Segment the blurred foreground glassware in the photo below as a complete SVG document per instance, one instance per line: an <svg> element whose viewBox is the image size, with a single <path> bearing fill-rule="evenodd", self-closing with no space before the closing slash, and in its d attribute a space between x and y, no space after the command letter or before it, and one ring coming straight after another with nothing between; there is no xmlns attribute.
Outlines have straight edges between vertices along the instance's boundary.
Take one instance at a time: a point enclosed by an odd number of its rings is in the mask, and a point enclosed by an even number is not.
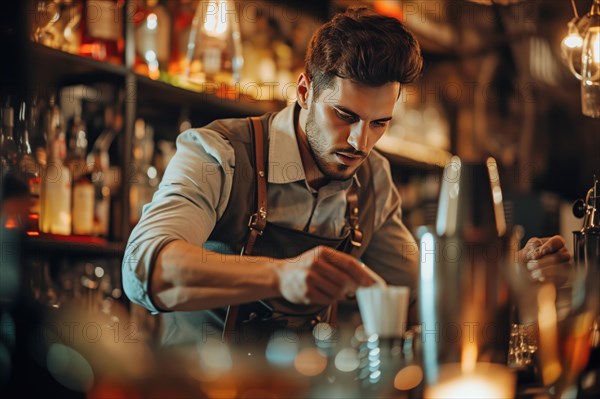
<svg viewBox="0 0 600 399"><path fill-rule="evenodd" d="M457 157L453 157L444 170L438 210L436 229L421 228L420 235L421 268L420 277L420 311L422 332L423 358L426 381L425 397L438 397L442 395L466 398L470 392L477 397L512 397L514 393L514 375L506 366L510 333L508 288L503 269L509 258L508 238L497 165L493 158L489 158L483 163L464 163Z"/></svg>
<svg viewBox="0 0 600 399"><path fill-rule="evenodd" d="M574 378L580 377L577 386L578 393L582 398L595 397L600 393L600 384L598 380L600 369L599 357L600 353L600 293L598 288L600 283L600 181L594 176L593 186L588 190L585 200L578 200L573 207L575 216L584 218L582 228L574 233L574 260L576 275L573 291L573 310L577 310L576 314L583 314L578 317L586 322L580 326L581 344L581 352L573 354L572 364L576 372L564 383L575 384ZM573 350L567 346L566 350Z"/></svg>
<svg viewBox="0 0 600 399"><path fill-rule="evenodd" d="M576 397L579 389L578 384L580 374L587 366L594 343L594 333L597 328L597 318L600 301L598 286L600 282L600 230L598 225L597 198L598 180L589 191L585 202L580 200L573 206L576 216L585 217L582 229L574 233L574 271L567 285L557 287L554 283L532 278L523 266L515 262L509 264L507 268L511 287L517 298L521 323L535 323L538 327L538 350L536 358L540 380L547 390L547 394L557 398ZM516 247L522 233L516 234L511 246Z"/></svg>
<svg viewBox="0 0 600 399"><path fill-rule="evenodd" d="M187 64L185 70L185 77L190 83L202 86L207 83L220 83L230 85L239 82L243 62L241 38L239 26L239 15L236 9L236 2L223 0L211 1L202 0L198 4L192 24L188 45Z"/></svg>

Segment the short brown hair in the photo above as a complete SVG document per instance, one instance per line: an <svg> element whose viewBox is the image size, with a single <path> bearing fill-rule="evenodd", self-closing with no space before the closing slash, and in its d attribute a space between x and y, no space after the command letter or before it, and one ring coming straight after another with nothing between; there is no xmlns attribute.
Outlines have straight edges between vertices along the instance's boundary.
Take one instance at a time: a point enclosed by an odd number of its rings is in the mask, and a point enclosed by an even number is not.
<svg viewBox="0 0 600 399"><path fill-rule="evenodd" d="M306 72L312 81L315 100L323 89L330 87L335 76L369 86L376 87L391 82L410 83L420 75L423 62L419 45L412 33L397 19L377 14L364 7L349 9L345 12L338 14L330 21L321 26L311 39L305 59Z"/></svg>

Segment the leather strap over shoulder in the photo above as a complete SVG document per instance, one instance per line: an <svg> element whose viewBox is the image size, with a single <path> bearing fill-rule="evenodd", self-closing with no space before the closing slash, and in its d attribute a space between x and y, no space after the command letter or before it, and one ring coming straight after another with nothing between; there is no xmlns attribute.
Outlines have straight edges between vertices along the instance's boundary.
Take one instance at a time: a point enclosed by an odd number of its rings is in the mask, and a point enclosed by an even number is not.
<svg viewBox="0 0 600 399"><path fill-rule="evenodd" d="M251 116L248 120L254 146L254 167L256 176L257 198L257 203L256 211L249 217L248 226L250 230L247 242L242 249L242 255L248 256L252 254L257 237L263 234L267 219L267 180L266 165L264 157L264 130L260 118ZM232 343L235 333L237 318L239 311L239 305L230 305L227 311L223 333L223 341Z"/></svg>
<svg viewBox="0 0 600 399"><path fill-rule="evenodd" d="M351 231L350 232L351 243L354 248L360 248L362 244L363 235L360 229L359 222L359 216L358 195L355 189L351 188L347 195L347 216Z"/></svg>
<svg viewBox="0 0 600 399"><path fill-rule="evenodd" d="M251 255L255 243L258 236L262 234L266 225L267 217L267 180L266 165L264 157L264 133L262 124L260 118L250 116L249 121L254 144L255 155L254 159L257 190L257 205L256 212L251 215L248 224L250 231L248 240L242 251L242 255Z"/></svg>

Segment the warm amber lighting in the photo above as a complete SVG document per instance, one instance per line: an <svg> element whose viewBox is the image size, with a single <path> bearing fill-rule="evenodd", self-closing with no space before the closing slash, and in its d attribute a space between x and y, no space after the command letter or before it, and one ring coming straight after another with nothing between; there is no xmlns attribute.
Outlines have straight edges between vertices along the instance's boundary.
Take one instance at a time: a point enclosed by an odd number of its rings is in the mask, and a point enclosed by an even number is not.
<svg viewBox="0 0 600 399"><path fill-rule="evenodd" d="M420 384L423 379L423 372L421 367L416 365L410 365L401 369L396 375L394 379L394 387L398 390L410 390L416 387Z"/></svg>
<svg viewBox="0 0 600 399"><path fill-rule="evenodd" d="M557 317L555 301L556 301L556 291L554 285L547 284L539 289L537 300L538 304L538 318L540 341L540 351L539 351L543 382L548 385L556 381L560 376L562 369L557 350L558 335L557 326Z"/></svg>
<svg viewBox="0 0 600 399"><path fill-rule="evenodd" d="M204 26L207 35L218 38L223 38L223 37L227 30L227 21L224 16L227 12L227 3L224 1L218 1L214 2L209 2L207 7L207 12L205 17ZM215 9L208 11L211 7Z"/></svg>
<svg viewBox="0 0 600 399"><path fill-rule="evenodd" d="M469 373L474 372L477 361L478 352L476 343L472 342L465 343L462 352L461 372L465 373Z"/></svg>
<svg viewBox="0 0 600 399"><path fill-rule="evenodd" d="M5 223L4 227L7 229L14 229L18 227L18 224L16 219L12 217L8 217Z"/></svg>
<svg viewBox="0 0 600 399"><path fill-rule="evenodd" d="M501 398L505 399L514 397L516 380L515 376L508 367L500 364L486 363L477 363L473 371L468 373L463 373L460 371L462 366L457 364L447 364L442 366L440 373L440 378L438 383L425 389L424 398L454 398L458 399L475 398Z"/></svg>
<svg viewBox="0 0 600 399"><path fill-rule="evenodd" d="M570 49L573 49L582 47L583 43L583 38L578 34L580 33L570 33L563 39L562 44L564 46Z"/></svg>
<svg viewBox="0 0 600 399"><path fill-rule="evenodd" d="M568 34L562 41L561 46L564 57L572 74L581 82L581 97L582 111L583 115L594 118L600 118L600 0L594 0L593 4L588 14L580 18L575 11L575 18L568 23ZM581 64L581 71L576 70L574 59L580 57ZM573 6L575 9L575 4L573 1Z"/></svg>
<svg viewBox="0 0 600 399"><path fill-rule="evenodd" d="M305 348L298 354L294 362L295 369L301 374L307 376L315 376L321 374L325 369L327 365L327 358L320 353L317 349L311 348Z"/></svg>

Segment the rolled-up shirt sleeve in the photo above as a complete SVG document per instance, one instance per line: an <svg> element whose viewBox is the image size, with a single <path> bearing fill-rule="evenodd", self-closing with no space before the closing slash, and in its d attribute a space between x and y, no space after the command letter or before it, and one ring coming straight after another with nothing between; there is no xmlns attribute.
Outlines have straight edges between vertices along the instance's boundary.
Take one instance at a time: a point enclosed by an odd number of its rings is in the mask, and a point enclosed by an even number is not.
<svg viewBox="0 0 600 399"><path fill-rule="evenodd" d="M155 259L160 251L171 241L182 240L198 246L202 246L226 208L231 189L235 162L233 149L227 140L214 131L205 129L191 129L180 134L177 139L177 150L166 170L160 185L151 202L144 206L140 220L130 235L125 252L122 267L123 287L129 299L155 313L159 311L153 302L149 293L149 283Z"/></svg>
<svg viewBox="0 0 600 399"><path fill-rule="evenodd" d="M389 162L378 154L374 153L372 166L373 174L373 180L376 198L376 210L373 235L367 249L362 257L363 262L379 274L391 285L406 286L410 287L413 301L417 297L419 262L418 246L414 238L402 221L401 198L391 178Z"/></svg>

